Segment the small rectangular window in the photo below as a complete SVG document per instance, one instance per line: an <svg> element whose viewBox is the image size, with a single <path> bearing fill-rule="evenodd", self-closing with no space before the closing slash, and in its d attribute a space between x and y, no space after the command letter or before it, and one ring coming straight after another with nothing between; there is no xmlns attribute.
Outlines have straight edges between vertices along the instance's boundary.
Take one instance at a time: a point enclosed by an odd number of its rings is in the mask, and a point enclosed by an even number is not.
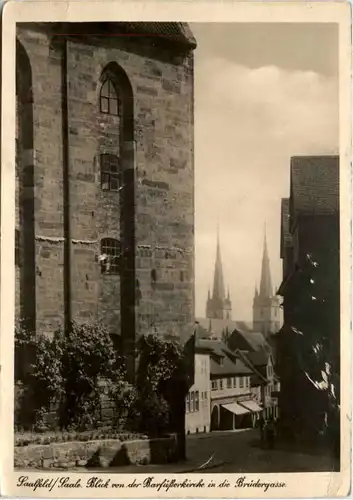
<svg viewBox="0 0 353 500"><path fill-rule="evenodd" d="M110 186L110 177L109 173L102 172L101 177L101 186L102 190L109 190Z"/></svg>
<svg viewBox="0 0 353 500"><path fill-rule="evenodd" d="M196 391L195 396L195 411L199 411L199 391Z"/></svg>
<svg viewBox="0 0 353 500"><path fill-rule="evenodd" d="M192 390L190 397L190 411L193 412L194 412L194 393Z"/></svg>
<svg viewBox="0 0 353 500"><path fill-rule="evenodd" d="M223 379L220 379L219 382L220 390L224 389L223 388Z"/></svg>
<svg viewBox="0 0 353 500"><path fill-rule="evenodd" d="M110 190L114 191L118 191L119 189L120 182L119 181L119 175L117 174L112 174L114 173L110 174Z"/></svg>
<svg viewBox="0 0 353 500"><path fill-rule="evenodd" d="M190 411L190 394L189 392L186 398L186 412L189 413Z"/></svg>
<svg viewBox="0 0 353 500"><path fill-rule="evenodd" d="M213 380L211 384L212 390L217 390L218 387L217 380Z"/></svg>
<svg viewBox="0 0 353 500"><path fill-rule="evenodd" d="M110 154L101 154L100 157L101 179L101 186L102 190L118 191L120 187L120 166L119 159L117 156Z"/></svg>
<svg viewBox="0 0 353 500"><path fill-rule="evenodd" d="M229 378L227 380L227 388L231 388L232 386L232 380L233 379Z"/></svg>
<svg viewBox="0 0 353 500"><path fill-rule="evenodd" d="M244 386L244 381L243 377L240 377L239 381L240 379L240 388L243 388Z"/></svg>
<svg viewBox="0 0 353 500"><path fill-rule="evenodd" d="M105 238L101 240L101 272L104 274L120 274L120 262L121 246L119 241L115 239L111 238Z"/></svg>

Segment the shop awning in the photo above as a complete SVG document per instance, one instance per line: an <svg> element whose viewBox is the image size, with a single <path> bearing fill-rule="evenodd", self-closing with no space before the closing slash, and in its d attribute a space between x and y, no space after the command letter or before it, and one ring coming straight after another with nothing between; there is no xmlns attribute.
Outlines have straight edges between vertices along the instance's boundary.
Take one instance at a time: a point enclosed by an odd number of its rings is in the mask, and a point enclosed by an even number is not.
<svg viewBox="0 0 353 500"><path fill-rule="evenodd" d="M238 404L239 403L233 402L235 403L226 404L222 405L222 407L231 412L237 415L241 415L244 414L249 413L249 410L245 408Z"/></svg>
<svg viewBox="0 0 353 500"><path fill-rule="evenodd" d="M248 401L242 401L241 404L243 406L252 412L259 412L263 410L258 404L256 401L250 400Z"/></svg>

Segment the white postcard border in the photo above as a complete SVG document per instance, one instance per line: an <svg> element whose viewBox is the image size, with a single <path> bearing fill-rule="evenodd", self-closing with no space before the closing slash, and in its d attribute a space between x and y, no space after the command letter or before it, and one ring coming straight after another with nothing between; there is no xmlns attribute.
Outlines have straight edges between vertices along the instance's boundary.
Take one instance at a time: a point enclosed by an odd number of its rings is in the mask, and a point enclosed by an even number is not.
<svg viewBox="0 0 353 500"><path fill-rule="evenodd" d="M195 2L144 2L114 1L86 2L82 9L82 1L26 1L16 2L11 0L3 6L2 31L2 96L1 137L2 165L1 174L1 247L0 348L1 369L0 376L0 454L1 474L0 479L2 494L30 497L97 497L152 498L158 496L171 498L180 497L208 498L223 497L310 497L341 496L347 494L350 486L351 452L351 346L350 342L351 268L350 226L351 212L350 184L351 138L351 89L350 4L346 2L237 2L233 3ZM70 22L107 21L158 21L173 20L193 22L335 22L339 24L340 129L340 155L341 263L341 473L237 474L227 475L210 472L206 474L154 474L155 481L176 478L180 480L186 478L195 482L202 479L206 485L202 487L164 490L158 491L154 488L125 488L117 493L117 488L95 489L58 488L58 482L50 492L46 489L24 489L16 486L20 475L27 475L32 482L38 478L69 477L72 482L81 479L83 485L92 475L105 479L111 478L111 482L129 484L135 478L140 483L148 474L126 475L104 473L100 474L40 471L21 473L13 469L14 349L14 304L15 300L14 279L15 147L15 37L16 22ZM286 483L286 487L270 487L265 491L261 487L210 488L206 486L212 478L219 485L224 479L233 482L245 475L247 482L259 480L268 483Z"/></svg>

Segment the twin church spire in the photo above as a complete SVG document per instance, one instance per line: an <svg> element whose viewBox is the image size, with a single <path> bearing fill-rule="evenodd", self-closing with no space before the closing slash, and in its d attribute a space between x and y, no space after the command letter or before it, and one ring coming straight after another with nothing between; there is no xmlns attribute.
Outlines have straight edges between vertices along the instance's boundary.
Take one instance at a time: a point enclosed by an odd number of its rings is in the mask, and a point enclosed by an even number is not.
<svg viewBox="0 0 353 500"><path fill-rule="evenodd" d="M268 253L266 231L266 226L265 224L264 238L263 251L261 273L260 286L259 291L256 286L255 293L255 297L268 298L273 297L272 278L271 280L270 263Z"/></svg>
<svg viewBox="0 0 353 500"><path fill-rule="evenodd" d="M223 271L221 256L220 244L219 235L219 227L217 227L217 243L216 256L214 276L213 291L212 296L220 299L221 300L225 300L225 289Z"/></svg>
<svg viewBox="0 0 353 500"><path fill-rule="evenodd" d="M280 326L280 315L281 317L280 303L279 299L273 291L270 267L270 262L268 252L266 232L266 227L265 225L263 250L261 270L260 286L259 289L255 288L255 294L253 304L253 329L264 334L267 337L279 330Z"/></svg>
<svg viewBox="0 0 353 500"><path fill-rule="evenodd" d="M266 226L265 227L263 249L260 283L259 290L256 286L253 304L253 329L266 335L272 332L279 327L278 319L279 317L279 303L278 299L273 292L267 241ZM206 310L206 314L207 318L228 320L232 320L232 306L230 298L229 289L226 294L221 254L221 250L218 225L217 227L217 241L212 296L209 289Z"/></svg>
<svg viewBox="0 0 353 500"><path fill-rule="evenodd" d="M217 225L217 243L213 285L212 296L210 295L210 291L208 291L208 298L206 308L206 317L213 319L226 319L231 320L232 310L229 289L229 287L226 295L222 262L221 255L219 232L219 228Z"/></svg>

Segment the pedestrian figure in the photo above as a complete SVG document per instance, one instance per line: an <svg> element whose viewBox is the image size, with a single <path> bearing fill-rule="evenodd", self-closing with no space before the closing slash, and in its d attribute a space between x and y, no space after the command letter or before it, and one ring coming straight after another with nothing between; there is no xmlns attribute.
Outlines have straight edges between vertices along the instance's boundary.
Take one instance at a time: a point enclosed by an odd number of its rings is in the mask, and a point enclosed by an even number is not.
<svg viewBox="0 0 353 500"><path fill-rule="evenodd" d="M270 420L267 424L266 428L267 430L267 437L268 447L271 449L273 449L275 444L275 428L273 420Z"/></svg>
<svg viewBox="0 0 353 500"><path fill-rule="evenodd" d="M260 415L258 422L259 427L260 431L261 444L265 443L264 442L264 431L265 423L264 419L262 415Z"/></svg>

